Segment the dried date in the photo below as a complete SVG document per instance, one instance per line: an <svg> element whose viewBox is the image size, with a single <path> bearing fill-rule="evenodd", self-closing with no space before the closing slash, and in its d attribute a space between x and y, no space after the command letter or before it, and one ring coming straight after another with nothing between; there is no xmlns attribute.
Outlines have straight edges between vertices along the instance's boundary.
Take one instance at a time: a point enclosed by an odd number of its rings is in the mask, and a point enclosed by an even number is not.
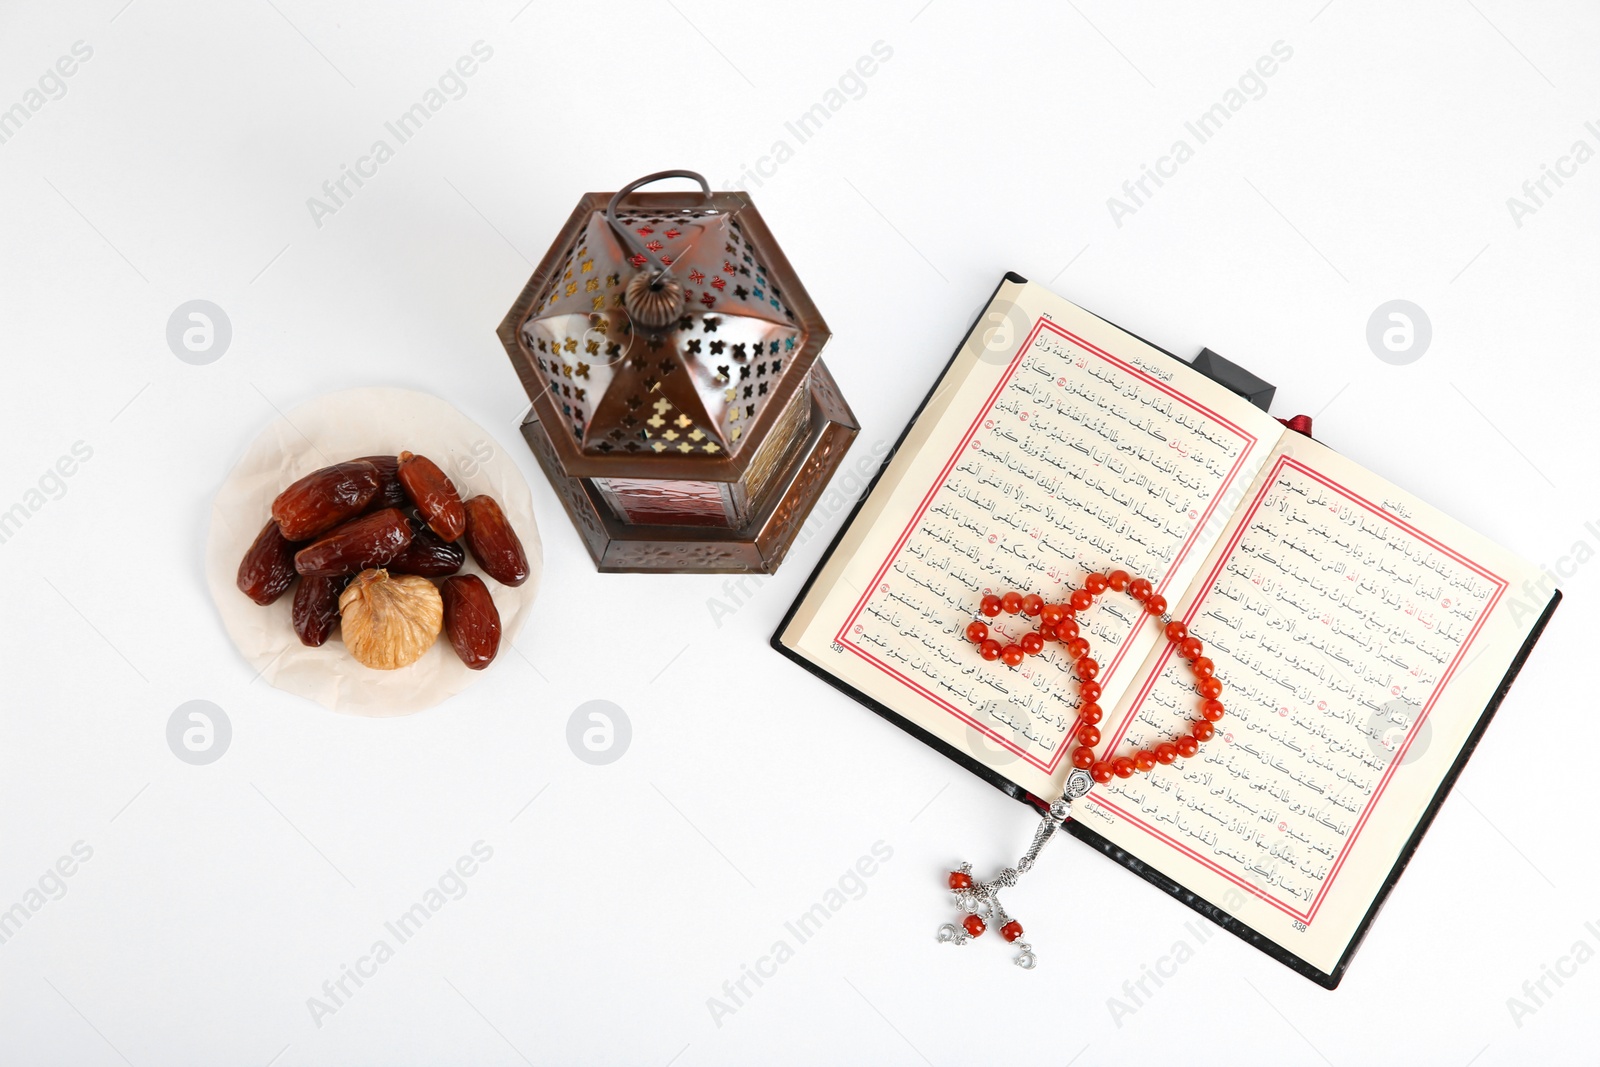
<svg viewBox="0 0 1600 1067"><path fill-rule="evenodd" d="M452 646L462 661L469 669L482 670L490 664L497 654L501 633L500 617L487 587L477 575L459 575L446 579L441 585L444 629Z"/></svg>
<svg viewBox="0 0 1600 1067"><path fill-rule="evenodd" d="M400 509L389 508L360 517L344 524L296 553L293 564L300 574L306 576L341 576L384 565L406 550L412 540L411 527Z"/></svg>
<svg viewBox="0 0 1600 1067"><path fill-rule="evenodd" d="M466 552L460 543L449 543L438 537L418 518L412 523L413 537L407 549L389 562L386 568L392 573L438 578L456 574L465 562Z"/></svg>
<svg viewBox="0 0 1600 1067"><path fill-rule="evenodd" d="M356 462L367 462L373 464L379 476L379 488L377 493L367 506L368 510L378 510L388 507L407 507L409 500L398 478L398 457L393 455L383 456L365 456Z"/></svg>
<svg viewBox="0 0 1600 1067"><path fill-rule="evenodd" d="M243 593L260 605L267 605L276 601L295 581L297 574L294 563L294 544L283 536L277 522L269 519L242 559L237 573L236 584Z"/></svg>
<svg viewBox="0 0 1600 1067"><path fill-rule="evenodd" d="M340 619L339 598L349 580L344 576L313 576L304 578L296 590L292 607L292 625L302 644L311 647L319 647L325 643Z"/></svg>
<svg viewBox="0 0 1600 1067"><path fill-rule="evenodd" d="M432 530L446 542L453 542L460 538L466 527L465 513L459 494L447 475L432 460L403 450L398 456L398 477L407 495L417 507Z"/></svg>
<svg viewBox="0 0 1600 1067"><path fill-rule="evenodd" d="M362 512L378 493L380 486L379 472L371 462L359 460L322 468L296 481L280 493L272 505L271 514L278 524L284 537L291 541L307 541Z"/></svg>
<svg viewBox="0 0 1600 1067"><path fill-rule="evenodd" d="M507 586L519 586L529 578L529 567L522 544L496 501L488 495L479 495L465 501L466 525L465 541L475 560L490 577Z"/></svg>

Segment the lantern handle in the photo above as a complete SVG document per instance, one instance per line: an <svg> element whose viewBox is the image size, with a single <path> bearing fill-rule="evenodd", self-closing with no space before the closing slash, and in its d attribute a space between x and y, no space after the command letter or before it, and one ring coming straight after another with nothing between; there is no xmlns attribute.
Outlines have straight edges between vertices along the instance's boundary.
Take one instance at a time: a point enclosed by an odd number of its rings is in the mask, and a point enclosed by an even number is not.
<svg viewBox="0 0 1600 1067"><path fill-rule="evenodd" d="M711 198L712 192L706 178L698 172L682 169L675 169L655 172L635 180L616 192L609 202L605 213L608 224L630 252L635 256L646 257L647 253L635 234L623 225L617 217L616 211L621 201L640 187L653 182L669 178L687 178L697 182L706 198ZM665 274L671 268L663 266L656 273L657 277Z"/></svg>

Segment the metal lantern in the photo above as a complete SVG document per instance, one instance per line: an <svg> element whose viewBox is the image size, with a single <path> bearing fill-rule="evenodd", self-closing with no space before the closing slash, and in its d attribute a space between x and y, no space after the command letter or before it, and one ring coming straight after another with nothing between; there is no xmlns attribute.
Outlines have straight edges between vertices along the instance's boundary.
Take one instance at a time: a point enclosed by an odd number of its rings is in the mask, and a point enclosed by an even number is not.
<svg viewBox="0 0 1600 1067"><path fill-rule="evenodd" d="M686 170L648 175L613 194L590 193L581 200L497 331L533 405L521 428L601 571L774 572L859 429L853 415L818 355L831 334L746 193L712 192L702 176ZM701 192L634 192L638 187L666 177L692 178Z"/></svg>

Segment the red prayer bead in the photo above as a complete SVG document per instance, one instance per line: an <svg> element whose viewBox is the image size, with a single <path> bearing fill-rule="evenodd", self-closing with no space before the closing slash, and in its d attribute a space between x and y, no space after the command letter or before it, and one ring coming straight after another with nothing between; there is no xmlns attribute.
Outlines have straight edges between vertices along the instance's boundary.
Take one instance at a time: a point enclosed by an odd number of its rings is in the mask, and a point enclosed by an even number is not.
<svg viewBox="0 0 1600 1067"><path fill-rule="evenodd" d="M975 938L981 936L987 928L983 920L976 915L970 914L963 920L963 924L969 936Z"/></svg>
<svg viewBox="0 0 1600 1067"><path fill-rule="evenodd" d="M1187 733L1126 756L1097 760L1094 749L1103 737L1098 726L1105 712L1097 702L1104 691L1096 680L1101 665L1089 655L1091 644L1081 636L1075 613L1090 609L1096 597L1107 590L1126 591L1152 616L1166 615L1169 603L1147 580L1133 577L1120 568L1107 574L1091 572L1064 604L1048 604L1040 595L1013 592L983 596L979 612L990 619L1003 612L1039 618L1038 628L1010 644L997 641L984 621L970 622L964 631L986 661L998 659L1015 668L1029 655L1040 654L1048 640L1060 640L1079 680L1080 710L1074 734L1073 767L1087 770L1094 781L1103 785L1115 777L1124 778L1198 754L1200 744L1213 738L1225 708L1219 699L1223 686L1215 676L1215 662L1203 655L1204 647L1183 622L1169 619L1162 629L1165 637L1191 666L1201 698L1200 719L1189 723ZM963 871L950 874L951 888L967 889L975 883ZM977 937L987 928L976 915L963 920L970 936ZM1011 921L1001 929L1007 941L1022 937L1021 924Z"/></svg>
<svg viewBox="0 0 1600 1067"><path fill-rule="evenodd" d="M950 889L955 890L965 889L971 887L973 883L971 878L967 873L959 871L950 872L948 881Z"/></svg>
<svg viewBox="0 0 1600 1067"><path fill-rule="evenodd" d="M1014 942L1023 936L1023 929L1020 923L1014 919L1001 926L1001 936L1008 942Z"/></svg>

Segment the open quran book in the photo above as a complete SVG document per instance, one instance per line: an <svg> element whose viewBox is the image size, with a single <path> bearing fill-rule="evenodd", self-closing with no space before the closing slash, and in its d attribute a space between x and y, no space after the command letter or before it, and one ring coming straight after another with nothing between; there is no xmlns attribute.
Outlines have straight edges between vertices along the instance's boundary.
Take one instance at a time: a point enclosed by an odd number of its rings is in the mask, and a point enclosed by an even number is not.
<svg viewBox="0 0 1600 1067"><path fill-rule="evenodd" d="M1332 989L1560 597L1539 569L1266 413L1176 358L1022 278L1007 274L772 640L776 648L1001 788L1036 805L1062 794L1079 700L1069 663L1057 643L1015 668L984 661L963 634L985 593L1015 590L1059 602L1091 572L1120 568L1150 580L1214 660L1227 714L1197 756L1094 788L1074 803L1067 829L1299 972ZM1155 746L1198 716L1193 676L1151 619L1126 597L1103 596L1078 622L1102 671L1101 759ZM1015 641L1035 620L1003 614L989 623Z"/></svg>

